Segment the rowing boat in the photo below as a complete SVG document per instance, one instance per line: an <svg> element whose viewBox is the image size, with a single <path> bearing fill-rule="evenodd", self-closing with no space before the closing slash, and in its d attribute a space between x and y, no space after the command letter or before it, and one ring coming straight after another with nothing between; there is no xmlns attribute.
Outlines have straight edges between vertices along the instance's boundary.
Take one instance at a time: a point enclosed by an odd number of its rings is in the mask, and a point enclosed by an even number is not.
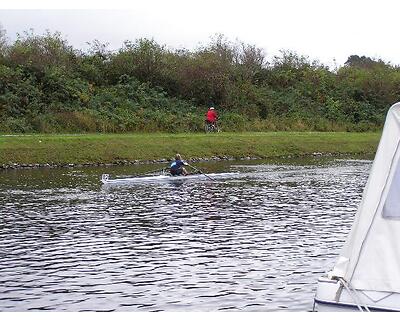
<svg viewBox="0 0 400 320"><path fill-rule="evenodd" d="M205 174L197 174L199 173L185 175L173 176L169 174L164 174L149 176L130 177L110 179L109 174L103 174L101 177L101 182L104 184L112 184L131 183L154 182L162 182L179 181L191 179L212 179L229 177L238 173L232 172L230 173L218 173L203 175Z"/></svg>

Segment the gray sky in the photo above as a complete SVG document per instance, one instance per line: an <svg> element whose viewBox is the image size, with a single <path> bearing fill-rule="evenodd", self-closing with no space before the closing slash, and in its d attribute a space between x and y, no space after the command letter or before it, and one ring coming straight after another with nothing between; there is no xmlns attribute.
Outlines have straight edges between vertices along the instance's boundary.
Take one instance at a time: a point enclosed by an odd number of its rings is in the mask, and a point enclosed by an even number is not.
<svg viewBox="0 0 400 320"><path fill-rule="evenodd" d="M124 40L132 40L142 37L154 38L157 42L172 48L183 48L192 49L209 42L211 36L217 33L222 33L231 41L238 40L264 48L268 60L281 49L289 49L332 66L335 58L338 65L342 65L350 54L365 55L400 65L400 42L398 38L399 25L397 16L400 8L400 1L392 0L296 0L266 0L262 1L254 0L239 1L211 0L194 1L186 0L148 0L127 2L120 0L99 0L95 2L84 0L72 0L65 2L42 0L29 1L25 0L3 0L0 4L0 23L7 32L8 39L15 40L16 34L33 27L35 33L41 34L47 29L61 32L72 46L79 48L87 48L86 43L96 39L110 44L109 49L117 49L121 47Z"/></svg>

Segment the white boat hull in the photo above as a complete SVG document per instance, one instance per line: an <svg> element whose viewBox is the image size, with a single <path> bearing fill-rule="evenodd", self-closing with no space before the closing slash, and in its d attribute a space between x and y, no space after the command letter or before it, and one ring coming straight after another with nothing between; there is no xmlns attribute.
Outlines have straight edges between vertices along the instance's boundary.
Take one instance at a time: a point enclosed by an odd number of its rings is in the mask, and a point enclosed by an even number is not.
<svg viewBox="0 0 400 320"><path fill-rule="evenodd" d="M360 311L359 306L360 306L365 310L364 306L367 306L370 311L400 311L400 294L391 292L368 291L358 290L353 290L349 293L347 289L343 287L339 281L335 280L331 280L326 277L321 277L318 281L318 285L314 302L314 310L322 312L337 312L344 311L342 312ZM356 297L358 301L354 301Z"/></svg>
<svg viewBox="0 0 400 320"><path fill-rule="evenodd" d="M215 179L219 178L230 177L238 173L215 173L213 174L208 174L206 175L202 174L182 175L178 176L164 175L150 176L136 177L124 178L110 179L107 174L103 174L100 181L104 184L115 184L134 183L157 182L166 182L179 181L191 179Z"/></svg>

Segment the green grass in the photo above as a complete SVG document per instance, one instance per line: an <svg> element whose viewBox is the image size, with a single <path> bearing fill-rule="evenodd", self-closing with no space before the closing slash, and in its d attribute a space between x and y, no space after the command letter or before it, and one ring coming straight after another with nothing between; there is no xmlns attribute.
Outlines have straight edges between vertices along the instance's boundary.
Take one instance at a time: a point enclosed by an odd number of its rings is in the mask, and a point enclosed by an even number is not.
<svg viewBox="0 0 400 320"><path fill-rule="evenodd" d="M53 163L63 164L70 163L78 164L99 162L104 163L109 163L121 160L148 160L166 158L170 158L179 151L185 159L197 157L224 156L240 157L251 156L264 157L300 156L316 152L325 153L372 154L376 151L381 133L370 132L365 133L329 132L272 132L260 133L249 132L245 133L193 134L94 134L72 135L48 135L0 136L0 164L16 163L20 164Z"/></svg>

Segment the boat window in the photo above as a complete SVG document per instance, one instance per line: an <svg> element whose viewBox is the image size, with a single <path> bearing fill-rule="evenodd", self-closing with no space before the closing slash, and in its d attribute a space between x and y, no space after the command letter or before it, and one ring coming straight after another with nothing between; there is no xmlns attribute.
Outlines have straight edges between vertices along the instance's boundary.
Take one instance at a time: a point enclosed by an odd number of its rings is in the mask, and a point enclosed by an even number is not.
<svg viewBox="0 0 400 320"><path fill-rule="evenodd" d="M394 219L400 219L400 165L397 165L397 167L392 180L386 200L383 209L383 213L382 211L383 218Z"/></svg>

